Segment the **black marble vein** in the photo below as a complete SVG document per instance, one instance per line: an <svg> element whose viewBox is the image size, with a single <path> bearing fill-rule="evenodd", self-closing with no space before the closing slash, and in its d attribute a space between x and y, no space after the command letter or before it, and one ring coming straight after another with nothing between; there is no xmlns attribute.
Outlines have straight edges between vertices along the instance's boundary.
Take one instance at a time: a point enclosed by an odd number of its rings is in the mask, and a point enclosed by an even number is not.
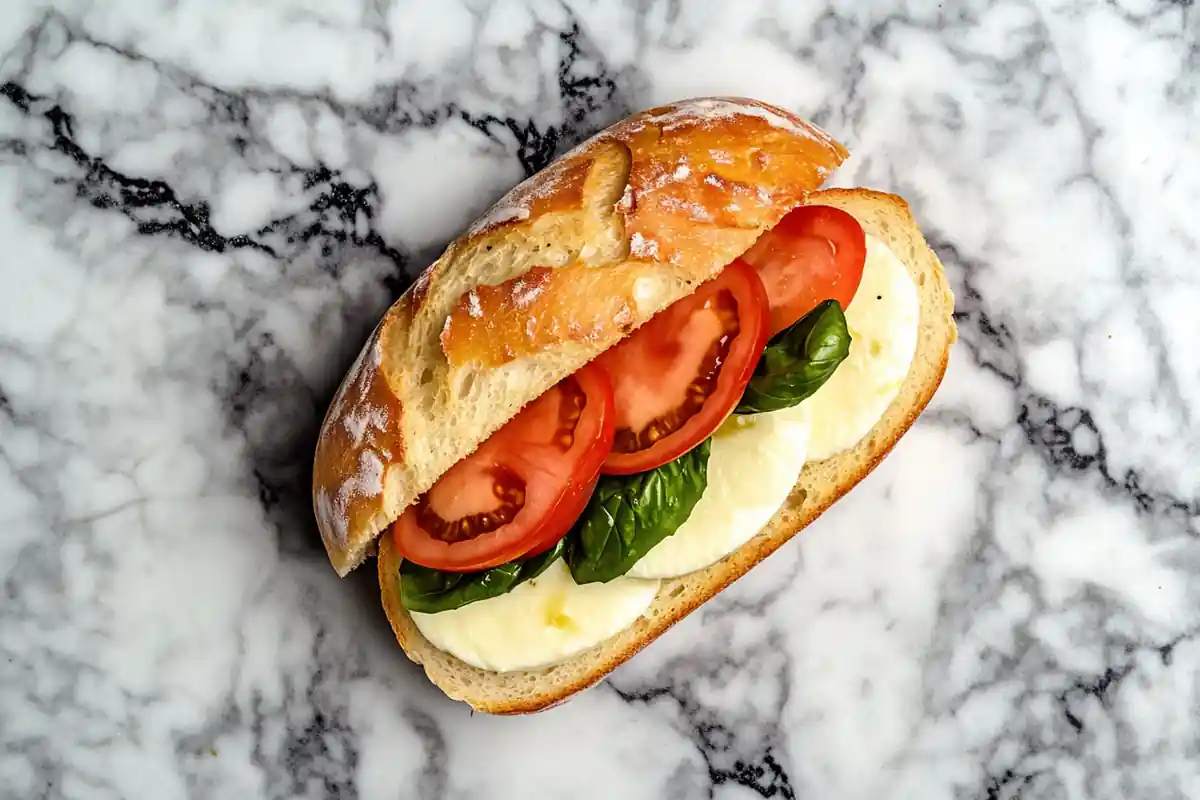
<svg viewBox="0 0 1200 800"><path fill-rule="evenodd" d="M423 86L382 81L364 102L346 102L329 91L217 87L128 47L90 38L65 14L50 11L25 38L26 65L0 88L0 96L39 132L0 141L0 160L37 172L34 156L49 152L69 168L51 181L78 203L123 217L142 237L210 253L266 257L284 274L304 261L339 288L360 251L382 264L376 305L337 298L348 338L361 339L383 303L400 295L421 263L379 229L380 189L375 182L358 183L324 163L301 167L270 151L254 117L259 106L279 101L328 110L341 121L390 135L460 120L501 145L529 176L563 151L640 105L644 76L612 69L577 8L565 7L566 25L541 31L557 45L559 59L552 76L559 104L551 115L524 109L511 115L478 112L470 96L431 99ZM1096 714L1118 731L1119 762L1128 748L1115 705L1147 671L1189 669L1176 652L1194 642L1195 630L1146 634L1117 598L1089 588L1069 600L1081 619L1080 646L1103 653L1103 666L1092 672L1064 668L1037 639L1031 623L1056 612L1033 570L1005 551L996 534L1002 504L1026 500L1006 483L1015 465L1035 460L1049 484L1029 496L1048 525L1054 509L1052 489L1070 484L1134 512L1149 538L1194 531L1200 499L1169 492L1143 470L1113 466L1115 433L1101 430L1102 397L1066 406L1030 388L1022 365L1023 321L988 297L976 277L992 266L961 251L950 233L925 226L956 282L960 353L1005 383L1019 407L1010 426L997 434L956 410L935 411L926 421L962 429L992 457L970 546L949 572L933 641L922 667L924 713L933 724L959 713L969 699L1015 680L1023 684L1003 729L975 753L980 775L957 795L991 799L1054 796L1053 759L1077 760L1089 769ZM150 63L171 89L203 103L209 125L247 165L295 178L311 197L303 209L279 216L255 231L226 237L212 225L210 201L187 190L182 179L141 176L115 169L77 134L87 118L64 97L30 93L29 62L51 30L129 60ZM238 695L240 674L231 675L219 711L196 730L178 732L175 758L195 795L228 794L212 764L231 737L249 736L251 757L271 796L357 797L360 756L346 685L369 676L364 655L310 603L316 590L306 583L298 614L313 642L306 659L280 670L278 693L256 686ZM302 353L292 352L252 317L213 297L196 299L193 311L229 313L241 347L197 373L222 404L223 421L246 445L248 477L288 568L323 558L311 519L308 466L319 420L333 387L309 385ZM672 721L703 761L703 794L735 786L754 796L793 798L801 791L787 757L780 713L788 700L786 650L780 642L765 647L677 662L644 686L617 675L607 684L625 703ZM0 459L38 499L47 532L43 542L25 549L5 582L5 621L39 623L33 591L47 591L54 624L66 624L64 541L76 542L98 575L113 572L113 555L88 540L90 525L106 514L138 512L140 500L76 520L59 513L68 500L50 471L80 449L9 386L0 383L0 424L37 431L44 465L17 464L0 440ZM1090 115L1065 70L1044 16L1032 6L1032 24L1017 33L1029 39L1011 59L971 53L948 36L943 44L964 70L983 65L982 81L1014 84L1005 101L1028 106L1045 122L1060 112L1045 106L1051 88L1066 92L1066 113L1082 133L1085 168L1074 180L1095 189L1118 234L1123 279L1139 304L1139 322L1151 333L1159 374L1171 377L1160 323L1137 291L1143 279L1132 268L1135 224L1111 178L1096 163L1105 126ZM835 98L813 118L858 136L879 98L868 80L867 51L891 53L897 31L950 34L978 26L985 4L939 5L892 14L848 15L833 7L818 16L815 31L777 31L774 19L760 25L770 40L839 77ZM15 651L0 638L0 674L8 681L37 685L36 669L63 682L60 691L24 699L49 716L78 709L100 713L79 687L99 669L84 658L48 647L33 653ZM1165 88L1175 103L1195 101L1200 53L1193 0L1165 0L1138 10L1104 0L1120 19L1183 46L1185 70ZM1014 621L1014 645L980 647L977 679L965 687L940 685L951 657L975 636L974 618L1008 593L1028 599L1030 609ZM421 741L422 763L413 791L420 798L453 797L449 736L439 717L407 704L397 691L399 713ZM761 719L709 698L696 685L721 670L746 671L755 659L770 660L766 679L777 681L780 710ZM41 796L64 796L64 780L80 777L51 737L30 736L12 745L34 772ZM965 135L962 104L948 93L930 106L903 100L918 137L928 128ZM143 732L137 714L163 698L131 695L111 734L135 741ZM760 601L725 603L728 612L761 617L804 572L799 566ZM365 24L386 34L387 3L372 3ZM683 4L637 4L636 16L663 11L673 21ZM1168 381L1163 400L1177 410L1186 408L1180 388ZM101 776L85 776L92 789L117 791ZM75 633L102 635L104 620ZM247 656L242 642L236 674Z"/></svg>
<svg viewBox="0 0 1200 800"><path fill-rule="evenodd" d="M347 682L361 676L361 667L351 653L350 667L345 665L347 653L330 650L319 628L312 644L312 673L290 671L280 676L284 691L280 700L254 688L247 699L227 697L221 713L212 715L204 727L177 737L173 752L192 790L208 796L221 788L216 770L223 746L240 747L238 737L243 730L249 733L249 758L263 777L267 798L285 798L301 796L355 800L359 795L355 772L359 760L357 734L349 720L345 694ZM224 739L227 735L234 739L227 745Z"/></svg>
<svg viewBox="0 0 1200 800"><path fill-rule="evenodd" d="M317 241L324 257L332 258L335 246L355 238L356 214L363 213L369 221L377 215L377 185L373 183L361 188L350 184L324 165L303 172L303 188L321 190L306 212L278 219L250 235L222 236L210 224L211 205L203 199L185 203L166 181L126 175L107 166L102 159L90 156L75 140L73 117L60 106L30 93L11 81L0 87L0 93L27 115L39 115L51 125L51 149L64 155L84 170L76 185L76 195L95 207L117 211L135 223L139 234L174 236L201 250L218 253L245 248L256 250L273 257L293 256L298 246ZM357 243L374 249L394 263L397 276L403 276L406 259L399 251L385 242L379 232L372 229ZM340 268L337 260L331 260L331 268ZM388 276L387 281L396 281L398 277Z"/></svg>
<svg viewBox="0 0 1200 800"><path fill-rule="evenodd" d="M937 640L947 636L956 641L969 634L975 609L993 606L1004 592L1016 590L1033 599L1035 611L1017 625L1018 648L1013 652L986 651L982 654L979 678L945 705L942 686L929 686L927 707L936 714L953 713L968 697L1014 679L1036 679L1041 686L1062 685L1054 701L1061 709L1058 721L1046 724L1034 709L1054 689L1028 687L1014 703L1025 712L1013 715L1014 729L1007 730L980 759L987 774L977 798L1018 798L1038 789L1049 776L1027 766L1056 751L1072 758L1082 757L1084 724L1073 708L1080 696L1095 697L1107 711L1111 697L1137 668L1136 655L1154 652L1168 668L1174 648L1196 635L1190 631L1156 643L1105 625L1106 619L1121 612L1118 602L1092 592L1084 592L1072 607L1092 619L1109 663L1099 674L1073 676L1060 670L1027 627L1031 621L1052 613L1035 576L1026 568L1014 564L994 543L996 506L1005 502L1003 471L994 473L980 489L985 502L975 540L959 567L949 572L955 579L945 590ZM1025 381L1017 340L1006 321L992 319L971 278L987 266L965 257L939 234L931 232L930 239L941 260L960 280L955 316L961 341L975 363L1012 387L1020 407L1016 421L1026 446L1042 460L1054 480L1095 479L1102 494L1119 499L1137 511L1153 529L1187 530L1188 518L1200 513L1200 500L1178 497L1162 489L1147 490L1139 473L1131 468L1119 476L1109 466L1105 439L1086 407L1063 407L1030 389ZM998 744L1016 736L1020 742L1018 757L994 764ZM949 653L950 643L932 648L927 674L932 678L943 671L942 652ZM1004 569L1004 580L995 580L996 569ZM1078 441L1090 443L1081 450Z"/></svg>
<svg viewBox="0 0 1200 800"><path fill-rule="evenodd" d="M694 698L686 684L675 681L658 687L630 690L620 688L611 680L606 683L623 701L632 704L652 706L660 702L670 702L680 716L682 726L703 760L707 774L707 797L714 797L717 788L727 784L740 786L764 798L776 797L793 800L796 796L787 772L777 757L775 744L769 740L756 740L749 747L741 748L736 733L720 721L718 713L704 706Z"/></svg>
<svg viewBox="0 0 1200 800"><path fill-rule="evenodd" d="M167 234L174 235L203 250L217 252L246 247L263 250L273 255L271 250L245 236L223 237L214 230L209 221L210 208L207 202L182 203L167 182L128 176L111 169L102 160L90 157L75 140L72 117L57 104L50 104L46 99L32 95L19 85L9 82L0 87L0 93L26 115L34 114L43 117L51 126L51 149L66 156L84 171L76 187L77 196L98 208L116 210L136 223L138 232L145 235Z"/></svg>
<svg viewBox="0 0 1200 800"><path fill-rule="evenodd" d="M474 114L452 103L428 113L427 119L438 120L455 115L486 135L509 146L505 132L515 145L515 155L527 177L544 168L557 156L614 122L630 114L634 110L628 93L621 90L613 76L605 69L598 50L581 31L577 20L573 20L569 28L557 34L561 53L556 75L564 113L562 122L540 128L531 120Z"/></svg>
<svg viewBox="0 0 1200 800"><path fill-rule="evenodd" d="M638 681L618 672L603 684L627 703L667 717L690 742L705 766L702 777L681 770L674 780L681 783L679 787L666 786L666 794L693 797L693 793L683 790L683 782L694 791L698 778L706 797L713 797L721 786L736 785L764 798L796 798L797 792L787 764L781 720L791 693L792 662L780 637L768 631L763 639L738 647L731 647L725 636L715 635L695 653L671 659L650 678ZM769 686L773 701L767 710L740 705L736 692L727 691L730 682L746 680L759 687Z"/></svg>
<svg viewBox="0 0 1200 800"><path fill-rule="evenodd" d="M427 713L415 708L408 708L404 714L421 741L424 752L424 762L417 781L417 797L421 800L441 800L448 795L449 777L447 743L437 720Z"/></svg>
<svg viewBox="0 0 1200 800"><path fill-rule="evenodd" d="M979 292L972 284L971 274L985 268L984 264L963 256L955 246L936 233L930 232L930 241L943 263L951 266L960 277L962 289L956 293L955 319L963 345L968 349L974 362L998 377L1014 389L1020 408L1016 422L1029 445L1053 467L1079 473L1096 472L1108 490L1123 495L1140 511L1156 517L1165 513L1176 519L1200 514L1200 498L1179 497L1161 488L1148 489L1144 478L1132 467L1119 475L1110 467L1104 437L1087 407L1063 407L1028 387L1024 378L1019 345L1006 322L992 319ZM1082 451L1077 444L1079 431L1086 432L1085 442L1095 442ZM1166 346L1155 348L1164 359Z"/></svg>

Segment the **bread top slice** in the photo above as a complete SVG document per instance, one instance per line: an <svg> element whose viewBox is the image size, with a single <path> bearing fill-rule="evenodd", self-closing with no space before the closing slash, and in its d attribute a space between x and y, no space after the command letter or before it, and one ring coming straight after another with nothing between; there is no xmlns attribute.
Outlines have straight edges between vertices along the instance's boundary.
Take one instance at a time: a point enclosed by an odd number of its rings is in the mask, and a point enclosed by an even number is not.
<svg viewBox="0 0 1200 800"><path fill-rule="evenodd" d="M341 385L325 417L316 448L313 482L314 510L329 557L339 575L345 575L372 552L377 535L444 474L527 404L721 269L819 185L848 155L843 147L820 130L787 112L747 98L698 98L642 112L602 132L513 189L446 251L384 315Z"/></svg>
<svg viewBox="0 0 1200 800"><path fill-rule="evenodd" d="M940 263L927 244L906 203L897 196L865 190L829 190L810 195L808 202L839 207L857 218L867 233L886 243L905 264L917 288L920 301L919 333L915 356L898 395L870 432L853 448L828 459L806 465L786 504L760 533L732 554L703 570L663 582L653 606L635 624L593 648L558 665L539 670L504 673L487 672L474 667L437 648L424 638L401 603L398 577L399 559L387 535L380 544L378 567L383 606L400 645L412 660L423 665L428 677L451 698L464 701L477 710L495 714L527 713L547 708L592 685L781 546L863 479L887 454L925 408L942 380L957 333L953 319L953 298Z"/></svg>

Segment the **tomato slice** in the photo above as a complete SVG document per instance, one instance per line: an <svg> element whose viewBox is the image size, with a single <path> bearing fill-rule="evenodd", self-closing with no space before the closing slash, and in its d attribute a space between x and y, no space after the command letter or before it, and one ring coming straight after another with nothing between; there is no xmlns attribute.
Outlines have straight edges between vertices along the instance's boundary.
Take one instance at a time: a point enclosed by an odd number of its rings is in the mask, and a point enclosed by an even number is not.
<svg viewBox="0 0 1200 800"><path fill-rule="evenodd" d="M825 300L836 299L844 310L853 298L861 281L866 255L865 233L854 216L834 207L817 205L803 205L789 212L774 228L763 234L741 258L758 272L770 301L771 335L788 327Z"/></svg>
<svg viewBox="0 0 1200 800"><path fill-rule="evenodd" d="M609 474L629 474L653 469L682 455L707 438L735 408L768 339L768 303L762 282L751 267L735 261L693 294L669 306L596 361L607 371L613 383L616 421L613 448L602 468Z"/></svg>
<svg viewBox="0 0 1200 800"><path fill-rule="evenodd" d="M572 374L529 405L469 456L456 464L392 525L395 544L402 557L424 566L454 572L470 572L500 565L522 556L543 552L565 536L585 507L613 441L615 419L611 381L603 370L591 364Z"/></svg>

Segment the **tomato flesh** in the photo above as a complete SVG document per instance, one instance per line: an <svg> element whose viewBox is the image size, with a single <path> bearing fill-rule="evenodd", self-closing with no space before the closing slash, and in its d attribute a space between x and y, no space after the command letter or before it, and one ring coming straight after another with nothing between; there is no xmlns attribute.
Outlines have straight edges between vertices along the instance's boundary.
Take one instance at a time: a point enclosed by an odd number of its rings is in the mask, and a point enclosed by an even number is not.
<svg viewBox="0 0 1200 800"><path fill-rule="evenodd" d="M585 507L613 441L615 415L611 382L603 370L591 364L574 373L530 404L468 457L455 464L444 476L394 523L392 531L401 557L430 568L467 573L496 566L523 556L546 551L565 535Z"/></svg>
<svg viewBox="0 0 1200 800"><path fill-rule="evenodd" d="M615 430L613 450L604 462L603 471L608 474L629 474L653 469L682 455L707 438L735 408L763 350L768 337L768 304L763 285L752 268L736 261L691 295L672 304L594 362L603 367L612 380L615 402Z"/></svg>
<svg viewBox="0 0 1200 800"><path fill-rule="evenodd" d="M711 435L736 406L770 336L794 323L826 299L836 299L844 309L851 303L861 281L866 254L865 233L850 214L830 206L808 205L794 209L742 256L692 294L668 307L615 347L552 388L450 470L393 524L393 536L401 557L428 567L461 573L484 569L548 550L565 535L586 507L600 473L630 474L656 468L684 454Z"/></svg>
<svg viewBox="0 0 1200 800"><path fill-rule="evenodd" d="M836 299L844 310L853 298L861 281L866 255L865 233L857 220L849 214L831 206L803 205L789 212L775 227L763 234L741 258L758 272L770 301L771 335L788 327L825 300Z"/></svg>

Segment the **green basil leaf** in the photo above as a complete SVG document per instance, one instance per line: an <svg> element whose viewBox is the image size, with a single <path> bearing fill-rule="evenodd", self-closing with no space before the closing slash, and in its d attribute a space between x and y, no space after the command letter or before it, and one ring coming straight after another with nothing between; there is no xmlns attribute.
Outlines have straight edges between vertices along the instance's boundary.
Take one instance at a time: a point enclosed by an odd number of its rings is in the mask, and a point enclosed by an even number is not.
<svg viewBox="0 0 1200 800"><path fill-rule="evenodd" d="M538 576L564 553L564 543L560 540L554 547L544 553L524 559L519 559L490 569L468 573L455 573L428 568L408 561L402 561L399 570L401 604L410 611L432 613L451 610L471 603L505 594L521 583Z"/></svg>
<svg viewBox="0 0 1200 800"><path fill-rule="evenodd" d="M843 312L837 301L828 299L770 340L735 411L741 415L775 411L796 405L814 394L832 375L849 353L851 339Z"/></svg>
<svg viewBox="0 0 1200 800"><path fill-rule="evenodd" d="M566 538L565 559L575 581L580 584L610 581L625 574L637 561L662 540L671 535L687 520L707 486L707 468L712 439L707 440L675 460L650 471L626 476L603 476L581 517Z"/></svg>

